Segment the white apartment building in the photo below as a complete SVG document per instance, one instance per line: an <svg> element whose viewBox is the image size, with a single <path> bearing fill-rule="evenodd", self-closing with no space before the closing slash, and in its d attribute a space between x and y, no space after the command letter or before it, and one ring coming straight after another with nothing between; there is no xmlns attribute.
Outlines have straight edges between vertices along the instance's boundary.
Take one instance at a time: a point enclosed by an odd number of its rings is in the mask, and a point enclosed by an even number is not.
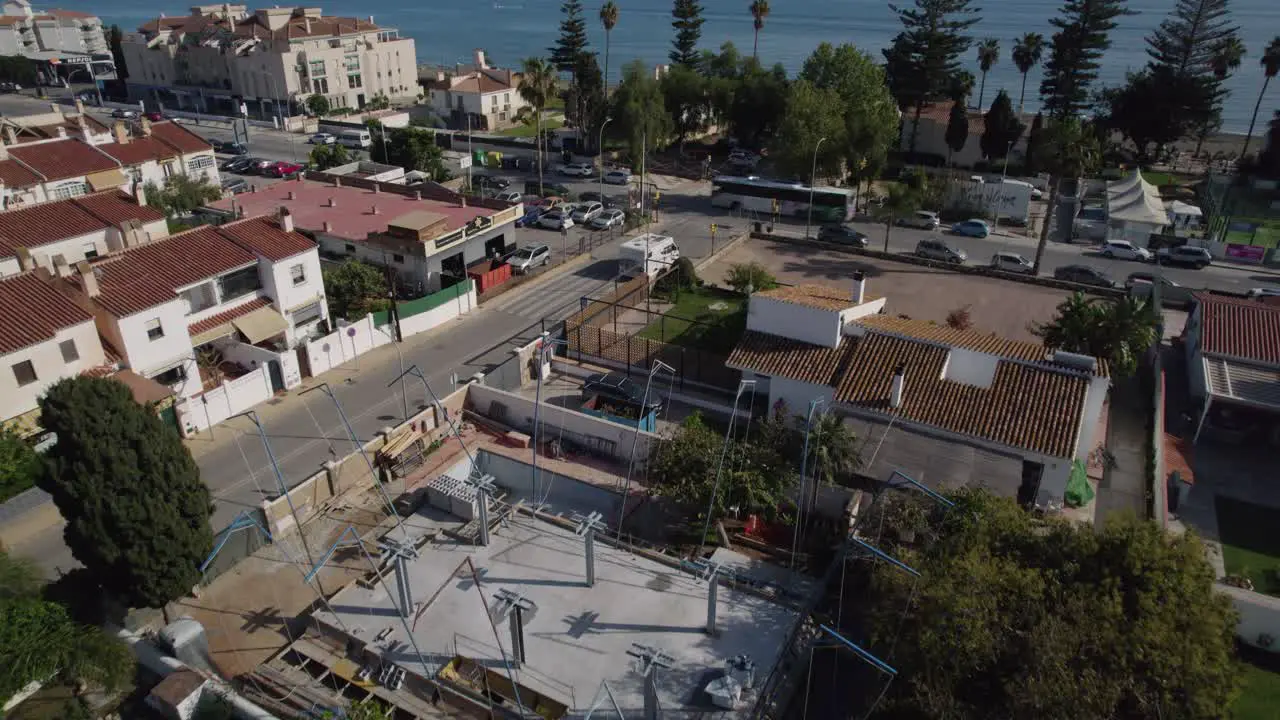
<svg viewBox="0 0 1280 720"><path fill-rule="evenodd" d="M40 59L47 59L63 55L102 55L110 52L101 19L89 13L67 10L36 11L32 9L29 0L5 0L0 6L0 55L19 55Z"/></svg>
<svg viewBox="0 0 1280 720"><path fill-rule="evenodd" d="M159 17L125 36L122 47L130 75L128 80L131 96L157 105L224 115L240 115L244 111L261 118L275 116L278 108L286 117L299 114L303 99L314 94L324 95L335 108L359 108L379 94L393 100L418 97L415 48L413 39L399 37L397 30L376 26L372 18L324 16L318 7L275 7L249 11L245 5L218 4L193 7L189 16Z"/></svg>
<svg viewBox="0 0 1280 720"><path fill-rule="evenodd" d="M151 242L169 236L164 213L146 205L145 192L138 186L135 197L119 190L110 190L61 201L48 202L0 213L0 278L39 268L66 275L75 263Z"/></svg>
<svg viewBox="0 0 1280 720"><path fill-rule="evenodd" d="M510 70L488 67L483 50L475 50L474 65L452 75L438 70L434 79L423 82L433 111L453 128L466 129L469 120L472 130L495 130L515 126L519 112L528 105L519 94L520 75Z"/></svg>
<svg viewBox="0 0 1280 720"><path fill-rule="evenodd" d="M32 272L0 280L0 422L20 424L38 408L38 400L51 385L64 378L74 376L103 364L105 357L92 315Z"/></svg>

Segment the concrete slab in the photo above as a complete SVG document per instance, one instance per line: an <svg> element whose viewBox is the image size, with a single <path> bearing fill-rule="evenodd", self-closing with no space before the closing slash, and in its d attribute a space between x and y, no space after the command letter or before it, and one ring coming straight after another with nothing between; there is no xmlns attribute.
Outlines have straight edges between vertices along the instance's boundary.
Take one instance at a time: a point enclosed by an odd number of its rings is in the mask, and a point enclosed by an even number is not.
<svg viewBox="0 0 1280 720"><path fill-rule="evenodd" d="M637 643L658 648L674 659L671 668L660 673L657 684L660 704L666 710L711 710L702 689L722 671L726 660L745 653L758 665L757 678L768 676L797 614L760 597L720 587L717 602L718 635L706 635L707 587L705 583L672 567L596 542L596 586L585 587L584 542L570 531L545 521L518 515L494 533L490 547L479 548L448 543L430 544L408 568L416 600L423 601L440 592L412 626L420 657L412 646L384 588L347 587L331 600L332 611L317 612L317 619L332 627L345 627L370 648L414 674L433 675L455 655L462 655L506 674L504 659L512 644L506 616L490 620L498 590L517 591L533 602L535 609L525 616L524 633L527 662L514 672L519 683L569 705L571 716L582 716L605 680L625 713L639 715L643 706L642 679L628 651ZM481 578L478 588L468 570L456 572L470 558Z"/></svg>

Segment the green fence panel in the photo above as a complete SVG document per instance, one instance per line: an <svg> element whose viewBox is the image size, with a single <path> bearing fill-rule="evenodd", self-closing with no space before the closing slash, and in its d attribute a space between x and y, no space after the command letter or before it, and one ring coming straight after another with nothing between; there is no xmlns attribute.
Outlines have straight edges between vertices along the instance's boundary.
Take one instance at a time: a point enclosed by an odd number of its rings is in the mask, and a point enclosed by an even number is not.
<svg viewBox="0 0 1280 720"><path fill-rule="evenodd" d="M374 325L377 326L384 326L390 322L390 311L380 311L372 313Z"/></svg>
<svg viewBox="0 0 1280 720"><path fill-rule="evenodd" d="M470 292L473 286L473 280L468 279L450 287L424 297L409 301L399 303L398 310L401 318L406 318L432 310L442 305Z"/></svg>

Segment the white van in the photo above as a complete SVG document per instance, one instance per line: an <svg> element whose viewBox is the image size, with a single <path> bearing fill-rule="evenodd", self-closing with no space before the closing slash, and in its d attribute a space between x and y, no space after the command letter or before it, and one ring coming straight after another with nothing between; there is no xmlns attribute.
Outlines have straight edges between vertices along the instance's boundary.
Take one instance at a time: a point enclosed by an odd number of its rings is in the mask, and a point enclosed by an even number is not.
<svg viewBox="0 0 1280 720"><path fill-rule="evenodd" d="M679 248L672 237L650 233L645 233L625 242L620 246L619 257L619 270L622 275L632 277L644 272L653 278L672 268L680 256Z"/></svg>
<svg viewBox="0 0 1280 720"><path fill-rule="evenodd" d="M338 144L351 148L366 149L372 146L372 139L369 130L345 130L338 134Z"/></svg>

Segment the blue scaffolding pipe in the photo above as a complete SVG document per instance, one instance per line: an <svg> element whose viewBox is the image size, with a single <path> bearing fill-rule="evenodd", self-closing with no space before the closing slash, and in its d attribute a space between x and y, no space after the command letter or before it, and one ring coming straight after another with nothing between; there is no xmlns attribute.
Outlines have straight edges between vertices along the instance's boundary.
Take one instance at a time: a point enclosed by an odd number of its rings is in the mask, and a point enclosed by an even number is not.
<svg viewBox="0 0 1280 720"><path fill-rule="evenodd" d="M894 470L885 484L893 487L893 482L895 478L900 478L912 486L921 491L933 499L949 508L955 507L955 503L898 470Z"/></svg>
<svg viewBox="0 0 1280 720"><path fill-rule="evenodd" d="M881 559L916 577L920 577L920 573L914 569L902 562L873 546L851 535L848 540L864 549Z"/></svg>
<svg viewBox="0 0 1280 720"><path fill-rule="evenodd" d="M348 534L351 534L356 544L361 544L360 538L356 535L352 527L348 526L329 549L325 553L315 564L309 572L305 574L304 579L309 584L315 576L343 544L342 541Z"/></svg>
<svg viewBox="0 0 1280 720"><path fill-rule="evenodd" d="M247 510L242 510L224 530L220 533L221 537L211 552L199 567L199 571L203 574L231 537L238 531L249 528L256 528L268 542L272 542L272 538L269 532L259 523L250 516Z"/></svg>
<svg viewBox="0 0 1280 720"><path fill-rule="evenodd" d="M828 634L834 639L855 653L856 655L883 672L893 676L897 676L897 670L878 658L873 654L847 639L826 625L820 625L820 629Z"/></svg>

